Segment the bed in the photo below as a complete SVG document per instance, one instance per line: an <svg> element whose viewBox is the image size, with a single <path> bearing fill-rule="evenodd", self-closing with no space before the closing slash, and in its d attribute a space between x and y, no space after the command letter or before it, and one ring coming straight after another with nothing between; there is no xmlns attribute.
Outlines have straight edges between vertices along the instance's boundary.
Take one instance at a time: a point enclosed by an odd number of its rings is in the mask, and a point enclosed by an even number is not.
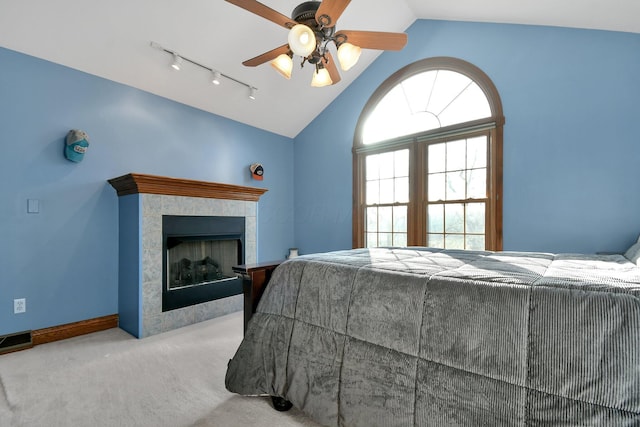
<svg viewBox="0 0 640 427"><path fill-rule="evenodd" d="M226 386L229 391L245 395L269 395L282 397L325 426L527 426L531 425L640 426L640 269L637 265L640 242L623 256L443 250L430 248L392 248L358 249L301 256L287 261L276 268L236 353L227 366Z"/></svg>

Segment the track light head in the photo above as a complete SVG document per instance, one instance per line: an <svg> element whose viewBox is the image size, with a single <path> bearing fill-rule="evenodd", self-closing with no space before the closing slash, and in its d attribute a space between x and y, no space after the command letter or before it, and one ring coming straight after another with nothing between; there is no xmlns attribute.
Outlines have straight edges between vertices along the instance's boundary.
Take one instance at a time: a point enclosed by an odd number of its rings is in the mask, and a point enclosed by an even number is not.
<svg viewBox="0 0 640 427"><path fill-rule="evenodd" d="M178 54L174 53L173 54L173 61L171 65L171 66L174 70L179 71L181 68L183 60Z"/></svg>
<svg viewBox="0 0 640 427"><path fill-rule="evenodd" d="M218 71L213 71L212 74L212 78L211 82L215 85L219 85L221 83L220 78L221 80L221 73Z"/></svg>
<svg viewBox="0 0 640 427"><path fill-rule="evenodd" d="M256 88L254 87L250 87L249 97L251 100L255 100L256 98Z"/></svg>

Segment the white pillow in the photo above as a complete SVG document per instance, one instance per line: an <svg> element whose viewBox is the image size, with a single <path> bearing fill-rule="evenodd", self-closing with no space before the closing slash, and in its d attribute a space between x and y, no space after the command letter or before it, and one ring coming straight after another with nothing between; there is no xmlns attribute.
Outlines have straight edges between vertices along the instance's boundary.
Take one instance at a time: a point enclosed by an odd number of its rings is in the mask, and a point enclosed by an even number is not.
<svg viewBox="0 0 640 427"><path fill-rule="evenodd" d="M624 256L630 261L638 266L640 266L640 238L639 241L634 244L625 252Z"/></svg>

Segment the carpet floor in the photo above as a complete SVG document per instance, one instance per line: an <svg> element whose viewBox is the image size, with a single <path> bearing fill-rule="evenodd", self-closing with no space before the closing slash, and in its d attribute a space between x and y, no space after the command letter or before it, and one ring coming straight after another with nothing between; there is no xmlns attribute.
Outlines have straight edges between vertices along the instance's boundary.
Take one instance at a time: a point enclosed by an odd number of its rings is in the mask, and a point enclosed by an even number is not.
<svg viewBox="0 0 640 427"><path fill-rule="evenodd" d="M117 328L38 346L28 350L0 355L0 426L23 427L74 427L78 426L97 427L131 426L150 427L214 427L259 426L270 427L319 426L295 408L287 412L276 412L266 397L245 397L229 393L224 386L224 378L228 361L234 354L242 339L242 313L239 312L140 340Z"/></svg>

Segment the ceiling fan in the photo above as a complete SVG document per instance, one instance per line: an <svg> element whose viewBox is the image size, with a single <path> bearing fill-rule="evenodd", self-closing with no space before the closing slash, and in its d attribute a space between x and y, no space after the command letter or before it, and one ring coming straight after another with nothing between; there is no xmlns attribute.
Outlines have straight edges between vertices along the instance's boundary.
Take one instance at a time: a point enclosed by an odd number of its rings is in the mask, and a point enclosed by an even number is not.
<svg viewBox="0 0 640 427"><path fill-rule="evenodd" d="M282 26L289 30L288 43L243 62L243 65L254 67L270 61L272 66L286 78L290 78L293 66L293 55L302 56L301 68L306 62L316 67L311 85L318 87L334 84L340 81L340 75L329 49L330 41L335 44L340 65L343 71L350 69L357 62L362 48L384 50L400 50L406 45L407 35L403 33L342 30L336 32L335 26L338 19L349 4L350 0L305 1L294 8L290 18L255 0L225 0L228 2Z"/></svg>

